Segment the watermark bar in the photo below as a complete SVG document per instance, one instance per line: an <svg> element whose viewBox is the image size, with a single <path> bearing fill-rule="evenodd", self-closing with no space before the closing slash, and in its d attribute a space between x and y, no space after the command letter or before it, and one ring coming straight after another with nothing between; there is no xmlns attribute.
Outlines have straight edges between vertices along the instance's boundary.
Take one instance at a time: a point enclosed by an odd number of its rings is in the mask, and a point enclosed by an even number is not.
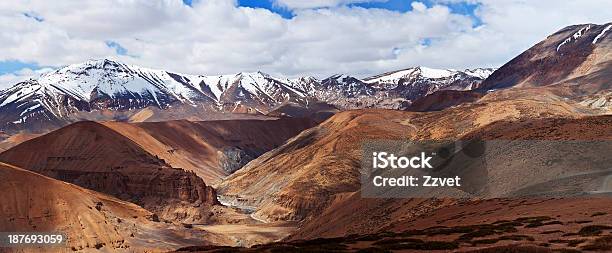
<svg viewBox="0 0 612 253"><path fill-rule="evenodd" d="M587 197L612 195L612 141L504 140L426 141L371 140L363 143L361 170L362 197L371 198L489 198L512 197Z"/></svg>
<svg viewBox="0 0 612 253"><path fill-rule="evenodd" d="M56 232L0 232L0 247L41 247L62 246L66 244L67 238L65 234Z"/></svg>

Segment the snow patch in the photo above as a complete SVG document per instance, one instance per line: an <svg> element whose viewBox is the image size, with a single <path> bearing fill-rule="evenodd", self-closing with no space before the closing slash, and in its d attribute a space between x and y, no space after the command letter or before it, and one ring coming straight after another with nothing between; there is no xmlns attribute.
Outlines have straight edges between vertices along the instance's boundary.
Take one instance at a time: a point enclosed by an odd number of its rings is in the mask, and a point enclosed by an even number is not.
<svg viewBox="0 0 612 253"><path fill-rule="evenodd" d="M416 71L417 68L409 68L411 69L402 70L390 73L390 74L382 76L377 78L365 80L367 81L364 82L369 83L377 83L379 82L384 83L391 82L389 83L394 83L398 82L401 78L404 78L409 76Z"/></svg>
<svg viewBox="0 0 612 253"><path fill-rule="evenodd" d="M23 115L32 111L40 107L42 105L40 104L36 104L26 109L20 113L20 116L24 116Z"/></svg>
<svg viewBox="0 0 612 253"><path fill-rule="evenodd" d="M444 78L452 76L457 71L454 71L446 69L436 69L424 67L420 67L421 74L423 77L430 78Z"/></svg>
<svg viewBox="0 0 612 253"><path fill-rule="evenodd" d="M595 37L592 43L593 44L597 43L598 40L604 36L606 32L612 28L612 25L608 25L607 27L602 30L602 32Z"/></svg>
<svg viewBox="0 0 612 253"><path fill-rule="evenodd" d="M475 69L467 69L463 71L466 74L471 76L480 78L484 80L485 79L489 77L495 70L496 69L490 68L479 68Z"/></svg>
<svg viewBox="0 0 612 253"><path fill-rule="evenodd" d="M566 44L576 40L581 37L590 29L591 25L587 25L587 26L582 28L575 33L571 36L567 38L561 43L557 46L556 51L559 51L560 47Z"/></svg>

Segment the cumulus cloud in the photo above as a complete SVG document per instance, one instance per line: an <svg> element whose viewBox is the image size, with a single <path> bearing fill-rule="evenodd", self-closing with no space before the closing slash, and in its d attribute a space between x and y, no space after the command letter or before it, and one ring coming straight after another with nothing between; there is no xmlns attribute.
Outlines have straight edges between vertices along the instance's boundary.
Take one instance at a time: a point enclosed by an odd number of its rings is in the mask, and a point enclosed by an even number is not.
<svg viewBox="0 0 612 253"><path fill-rule="evenodd" d="M427 6L421 2L413 2L412 1L411 6L415 11L422 12L426 10Z"/></svg>
<svg viewBox="0 0 612 253"><path fill-rule="evenodd" d="M380 9L368 9L345 5L355 0L322 0L310 1L276 0L276 3L294 9L294 17L286 19L266 9L238 7L235 0L200 0L187 7L180 0L82 1L57 1L30 0L21 2L5 1L0 2L0 44L4 45L0 53L0 61L10 59L57 67L94 58L116 58L127 63L193 74L220 74L260 70L271 74L288 76L311 75L322 77L341 72L362 77L387 71L419 65L443 68L494 67L499 66L551 33L567 25L590 22L602 23L611 21L602 10L606 5L604 0L560 1L467 0L478 5L475 14L482 24L474 24L474 16L454 13L445 4L458 0L442 0L433 5L412 2L412 11L402 13ZM117 54L118 45L126 50L128 54ZM115 47L108 47L108 41L113 41Z"/></svg>

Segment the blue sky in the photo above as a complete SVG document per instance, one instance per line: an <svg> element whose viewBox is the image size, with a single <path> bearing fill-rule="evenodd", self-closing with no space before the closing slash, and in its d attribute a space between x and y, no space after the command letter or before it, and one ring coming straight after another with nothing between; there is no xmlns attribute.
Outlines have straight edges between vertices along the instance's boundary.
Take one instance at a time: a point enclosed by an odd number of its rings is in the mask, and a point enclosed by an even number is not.
<svg viewBox="0 0 612 253"><path fill-rule="evenodd" d="M415 1L407 0L385 0L383 1L376 1L350 4L347 6L352 6L366 8L373 8L384 9L404 13L412 10L411 3ZM289 19L293 17L294 12L285 7L279 6L278 4L274 4L274 0L238 0L238 5L241 6L255 8L264 8L278 14L284 18ZM452 12L465 15L470 15L474 20L476 25L480 25L481 21L474 14L475 9L478 7L478 4L465 2L454 2L452 3L445 3L451 10ZM423 1L419 1L424 3L429 7L435 4L434 1L428 0ZM193 1L191 0L183 0L184 4L191 6Z"/></svg>
<svg viewBox="0 0 612 253"><path fill-rule="evenodd" d="M25 68L36 70L42 68L36 63L31 63L23 62L16 60L8 60L4 61L0 61L0 75L17 72L18 71Z"/></svg>
<svg viewBox="0 0 612 253"><path fill-rule="evenodd" d="M404 13L412 10L411 3L415 1L405 0L386 0L384 1L377 1L358 3L348 4L351 6L366 8L373 8L384 9ZM256 8L264 8L280 15L285 18L290 18L294 15L291 10L274 4L273 0L238 0L238 5L241 6ZM482 22L473 14L475 10L478 6L478 4L463 2L457 2L453 3L446 3L445 5L449 7L452 12L460 14L469 15L474 19L476 25L478 25ZM430 7L434 5L434 1L428 0L423 1L419 1ZM186 4L190 5L192 0L183 0Z"/></svg>

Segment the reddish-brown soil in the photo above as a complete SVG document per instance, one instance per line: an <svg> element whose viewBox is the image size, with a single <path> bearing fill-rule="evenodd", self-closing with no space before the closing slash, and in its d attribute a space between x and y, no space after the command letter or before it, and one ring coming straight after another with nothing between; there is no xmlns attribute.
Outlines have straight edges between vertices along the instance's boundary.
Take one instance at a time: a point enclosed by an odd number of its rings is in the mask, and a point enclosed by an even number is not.
<svg viewBox="0 0 612 253"><path fill-rule="evenodd" d="M310 239L323 236L327 237L344 236L354 233L369 233L378 232L394 223L413 218L442 206L454 203L454 200L378 199L362 199L360 192L339 195L322 214L313 219L307 220L301 228L290 238L301 239ZM469 133L461 137L467 139L476 138L502 140L610 140L612 132L612 116L597 116L578 119L561 119L557 118L541 119L535 119L511 122L496 122ZM492 166L490 174L494 175L505 173L509 175L491 178L493 186L490 188L502 191L509 182L520 185L527 181L539 182L538 181L554 183L554 177L542 174L525 176L521 176L529 171L525 164L521 163L520 150L507 147L498 155L490 153L492 162L497 163L495 157L501 157L500 165L505 159L504 166ZM600 159L605 159L607 150L589 150L587 154L577 153L577 157L588 157L592 154ZM601 185L604 178L594 177L594 181ZM539 154L531 152L531 159L537 160ZM549 172L553 172L558 168L552 165L548 167ZM578 166L575 170L582 170L584 166ZM498 182L494 179L500 177L503 181ZM516 166L513 165L514 161L518 161ZM568 169L564 167L560 167L564 171Z"/></svg>
<svg viewBox="0 0 612 253"><path fill-rule="evenodd" d="M514 244L537 246L543 246L554 249L564 249L571 248L579 250L583 247L592 243L599 238L612 233L612 198L606 197L557 198L505 199L496 199L477 201L468 201L445 207L407 221L397 221L385 230L399 232L413 230L420 230L437 227L444 227L451 228L508 223L512 221L519 221L523 224L512 224L513 229L488 234L484 233L472 239L470 243L461 244L462 250ZM459 239L462 233L427 235L428 240L450 241ZM504 236L520 236L530 238L527 240L492 240ZM416 236L416 238L424 238L424 236Z"/></svg>
<svg viewBox="0 0 612 253"><path fill-rule="evenodd" d="M206 243L203 236L191 235L184 228L161 222L152 222L154 214L134 204L117 199L113 197L44 176L4 163L0 163L0 190L3 196L0 202L0 227L2 231L23 232L62 232L67 238L67 242L64 246L37 248L12 248L21 252L66 252L80 250L88 252L98 250L110 252L141 252L145 250L149 252L165 251L196 243L201 244ZM4 252L9 249L5 248L0 250Z"/></svg>
<svg viewBox="0 0 612 253"><path fill-rule="evenodd" d="M0 152L7 150L21 143L26 141L37 137L41 135L39 134L23 133L19 133L15 134L6 136L7 137L0 141Z"/></svg>
<svg viewBox="0 0 612 253"><path fill-rule="evenodd" d="M157 156L143 150L139 145L120 134L98 123L92 122L80 122L23 143L1 154L0 160L28 169L41 174L114 196L140 205L166 219L181 220L206 220L208 216L207 208L217 203L215 191L205 184L203 180L192 173L179 169L173 168Z"/></svg>
<svg viewBox="0 0 612 253"><path fill-rule="evenodd" d="M369 109L341 112L316 127L303 132L280 147L256 159L217 186L220 194L233 199L239 204L258 207L254 215L265 220L301 220L322 212L329 205L338 198L337 194L345 194L357 191L360 187L358 170L361 160L363 141L381 139L406 140L424 140L455 139L497 121L519 122L523 120L538 118L576 118L582 115L574 104L568 103L551 94L544 93L540 94L514 92L502 95L490 94L476 103L462 105L441 111L424 113ZM606 127L596 131L607 131Z"/></svg>
<svg viewBox="0 0 612 253"><path fill-rule="evenodd" d="M612 249L612 199L608 197L590 198L536 199L496 199L473 201L460 201L454 204L426 212L411 219L398 219L391 214L369 217L382 219L389 217L393 220L382 230L377 232L357 233L336 237L301 239L292 238L283 242L271 243L250 248L242 248L207 246L196 246L181 248L176 252L340 252L546 252L580 252L585 251L608 252ZM407 203L404 208L411 209L416 207ZM389 208L388 204L380 208ZM342 221L337 226L343 226Z"/></svg>
<svg viewBox="0 0 612 253"><path fill-rule="evenodd" d="M215 184L245 163L278 146L288 139L296 135L303 130L315 125L314 121L304 118L284 118L275 120L227 120L194 122L182 120L178 121L134 123L107 122L103 124L133 141L149 153L157 156L173 167L180 168L194 172L210 184ZM237 153L241 154L235 160L231 157Z"/></svg>
<svg viewBox="0 0 612 253"><path fill-rule="evenodd" d="M209 209L217 203L215 191L204 182L216 182L243 164L280 144L303 129L315 124L307 119L295 119L287 118L276 120L235 120L200 122L178 121L133 124L113 122L98 123L90 122L79 122L26 142L0 154L0 160L15 164L39 173L101 192L110 194L124 200L136 203L154 212L164 219L188 222L224 222L224 218L211 216Z"/></svg>
<svg viewBox="0 0 612 253"><path fill-rule="evenodd" d="M441 91L437 91L427 96L418 99L413 102L407 109L409 111L415 111L419 112L430 111L438 111L446 108L465 103L468 103L476 101L484 95L478 92L468 91L442 90Z"/></svg>
<svg viewBox="0 0 612 253"><path fill-rule="evenodd" d="M591 42L610 24L597 25L589 24L569 26L548 37L505 64L496 71L482 83L482 89L496 89L517 86L544 86L562 83L575 84L581 84L575 89L588 93L592 93L609 88L609 69L611 64L609 53L612 43L609 34L601 38L595 45ZM582 36L559 47L565 40L580 30L583 30Z"/></svg>

